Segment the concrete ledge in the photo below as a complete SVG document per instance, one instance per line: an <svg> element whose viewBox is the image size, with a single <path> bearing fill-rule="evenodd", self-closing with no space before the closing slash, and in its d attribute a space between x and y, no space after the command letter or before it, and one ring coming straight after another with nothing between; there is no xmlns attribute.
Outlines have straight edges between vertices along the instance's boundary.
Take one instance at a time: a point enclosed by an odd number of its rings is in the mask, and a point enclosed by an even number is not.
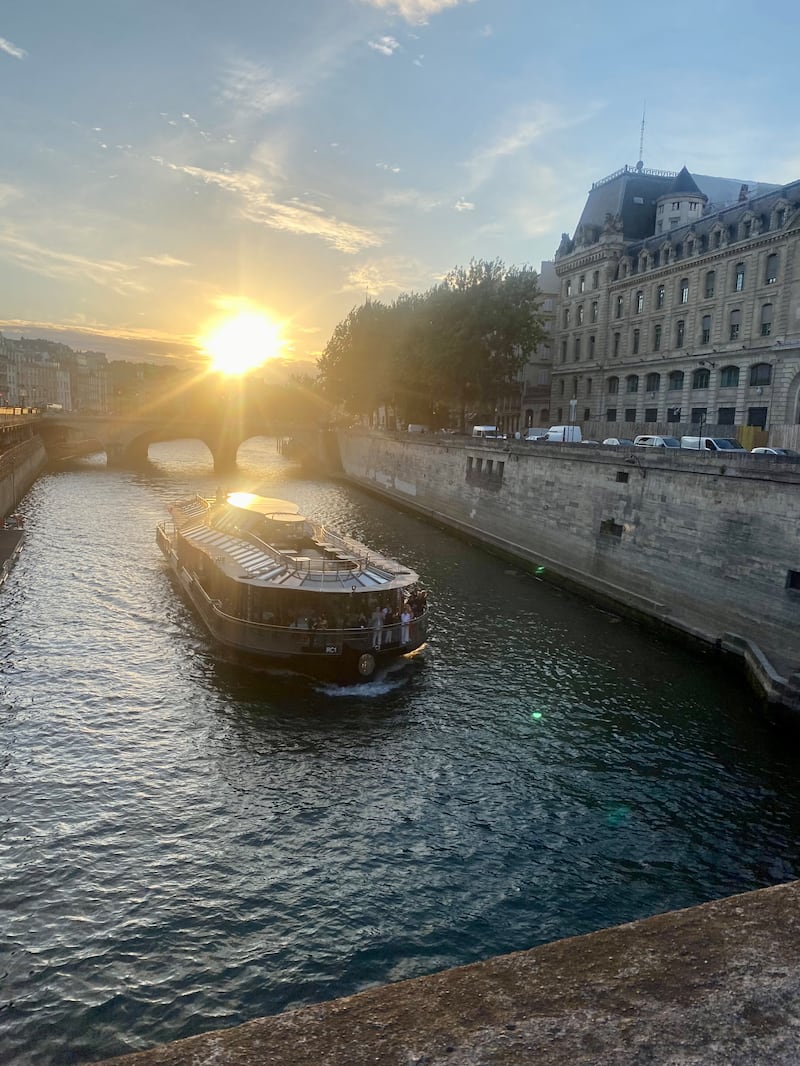
<svg viewBox="0 0 800 1066"><path fill-rule="evenodd" d="M701 1064L707 1066L797 1066L800 1043L800 882L793 882L636 922L366 992L110 1060L117 1066L365 1066L454 1066L521 1066L630 1066L648 1064Z"/></svg>

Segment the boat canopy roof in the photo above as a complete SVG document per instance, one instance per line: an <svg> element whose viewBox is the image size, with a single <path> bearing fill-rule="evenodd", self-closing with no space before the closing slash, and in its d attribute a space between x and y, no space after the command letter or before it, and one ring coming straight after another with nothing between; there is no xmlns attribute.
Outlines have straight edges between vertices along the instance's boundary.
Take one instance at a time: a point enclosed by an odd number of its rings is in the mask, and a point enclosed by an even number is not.
<svg viewBox="0 0 800 1066"><path fill-rule="evenodd" d="M260 514L283 521L290 520L288 516L299 516L300 507L291 501L274 498L264 497L253 493L239 492L227 493L227 503L232 507Z"/></svg>

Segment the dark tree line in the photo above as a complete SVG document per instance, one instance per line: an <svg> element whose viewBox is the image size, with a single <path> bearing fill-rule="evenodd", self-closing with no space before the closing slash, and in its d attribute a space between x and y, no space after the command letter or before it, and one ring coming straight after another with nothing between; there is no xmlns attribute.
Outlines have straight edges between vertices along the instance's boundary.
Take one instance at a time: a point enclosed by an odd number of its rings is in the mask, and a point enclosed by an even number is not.
<svg viewBox="0 0 800 1066"><path fill-rule="evenodd" d="M499 396L511 386L545 334L536 272L528 267L506 267L501 261L471 261L467 268L457 268L426 293L403 295L389 305L372 301L352 310L335 329L318 364L320 391L332 405L340 405L351 415L370 416L381 404L396 412L401 420L437 426L451 425L456 411L462 427L467 412L491 412Z"/></svg>

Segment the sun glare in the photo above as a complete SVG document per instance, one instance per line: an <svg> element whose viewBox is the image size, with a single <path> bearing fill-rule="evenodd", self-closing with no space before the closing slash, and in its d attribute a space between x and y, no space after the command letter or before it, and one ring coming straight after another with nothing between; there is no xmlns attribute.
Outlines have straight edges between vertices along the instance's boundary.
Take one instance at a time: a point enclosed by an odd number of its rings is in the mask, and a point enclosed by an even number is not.
<svg viewBox="0 0 800 1066"><path fill-rule="evenodd" d="M253 311L241 311L217 325L200 340L201 349L211 358L211 370L228 375L239 375L255 369L264 363L280 354L282 343L279 326L265 314Z"/></svg>

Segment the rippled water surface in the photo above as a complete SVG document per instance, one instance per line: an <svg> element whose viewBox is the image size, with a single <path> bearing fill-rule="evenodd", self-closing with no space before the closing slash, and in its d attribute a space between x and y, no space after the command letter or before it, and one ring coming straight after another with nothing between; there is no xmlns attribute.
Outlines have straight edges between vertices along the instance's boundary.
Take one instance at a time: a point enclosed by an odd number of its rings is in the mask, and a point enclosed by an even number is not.
<svg viewBox="0 0 800 1066"><path fill-rule="evenodd" d="M310 479L277 455L273 441L252 441L240 450L238 472L227 485L288 497L308 513L413 565L423 576L434 611L435 635L428 648L402 669L361 689L335 690L287 676L256 679L216 664L203 630L175 595L153 538L168 502L189 489L211 493L217 483L204 448L192 441L152 447L147 470L120 472L91 461L41 478L24 501L28 543L0 597L2 692L0 711L0 1061L17 1064L83 1063L550 940L795 877L800 873L800 761L777 730L761 720L742 684L706 659L666 644L344 484Z"/></svg>

